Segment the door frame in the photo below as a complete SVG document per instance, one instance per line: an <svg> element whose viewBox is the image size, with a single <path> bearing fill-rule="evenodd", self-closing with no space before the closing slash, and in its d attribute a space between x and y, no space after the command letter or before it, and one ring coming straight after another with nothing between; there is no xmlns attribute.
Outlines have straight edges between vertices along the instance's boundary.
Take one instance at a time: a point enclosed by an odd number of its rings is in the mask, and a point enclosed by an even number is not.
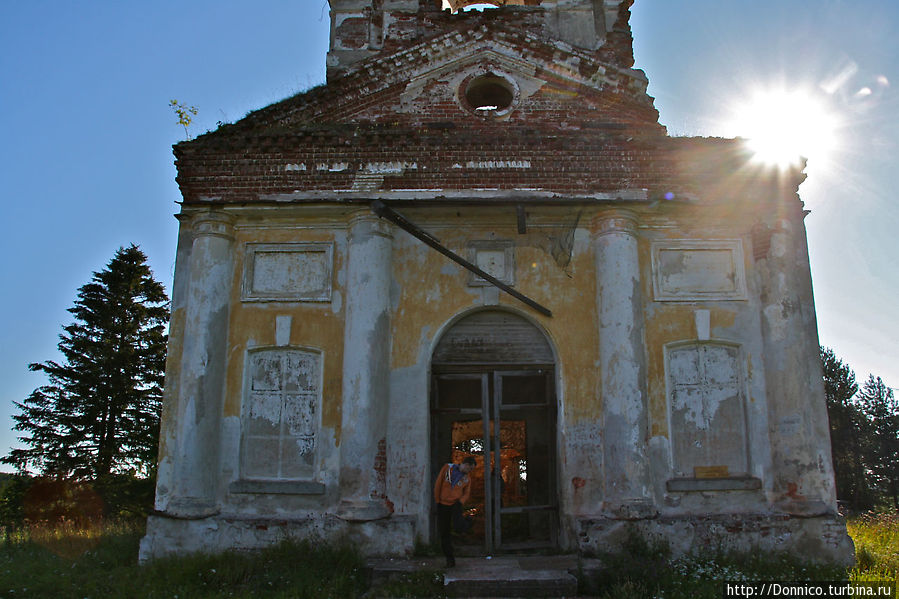
<svg viewBox="0 0 899 599"><path fill-rule="evenodd" d="M484 504L485 508L483 545L488 554L503 550L502 533L502 514L547 511L551 513L549 539L547 543L534 543L533 548L552 548L558 546L559 514L558 480L558 407L556 391L556 373L554 364L490 364L434 365L430 377L429 427L432 444L438 437L438 428L441 424L434 416L439 413L479 416L482 422L484 442L482 448L484 475ZM550 502L544 505L507 508L501 506L501 495L495 491L500 488L502 458L501 453L502 378L509 376L534 376L537 373L545 378L544 402L538 406L547 410L551 457L546 482L550 487L548 494ZM481 408L438 408L438 382L442 380L480 380ZM436 452L431 450L431 478L438 474ZM433 526L434 520L433 516L430 520ZM505 547L513 550L517 547Z"/></svg>

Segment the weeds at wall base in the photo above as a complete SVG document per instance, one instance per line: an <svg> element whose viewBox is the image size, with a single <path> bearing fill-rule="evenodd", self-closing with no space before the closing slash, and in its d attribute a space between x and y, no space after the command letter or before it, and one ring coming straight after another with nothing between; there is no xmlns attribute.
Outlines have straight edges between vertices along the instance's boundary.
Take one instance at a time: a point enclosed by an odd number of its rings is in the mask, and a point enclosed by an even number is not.
<svg viewBox="0 0 899 599"><path fill-rule="evenodd" d="M261 552L233 552L217 555L195 555L160 559L142 567L137 564L138 543L144 532L143 521L122 521L81 528L70 522L54 526L36 524L5 530L0 538L0 597L119 598L161 598L276 597L325 598L440 597L444 593L440 570L427 570L406 574L369 589L362 557L352 547L287 541ZM685 598L720 598L723 580L769 581L774 580L896 580L899 573L899 517L892 515L870 515L850 520L848 529L856 544L857 564L850 570L810 564L789 555L716 552L687 559L672 559L666 545L636 537L627 539L621 552L602 556L603 569L580 573L580 593L604 599ZM421 553L434 550L422 544Z"/></svg>
<svg viewBox="0 0 899 599"><path fill-rule="evenodd" d="M590 572L580 571L579 592L585 595L609 599L621 599L655 597L670 599L716 599L722 596L722 581L831 581L866 580L855 576L855 571L828 564L816 563L791 554L763 552L738 552L719 550L673 559L667 543L662 540L646 539L631 531L625 540L620 551L599 556L602 567ZM896 574L894 570L892 576L876 580L893 580Z"/></svg>
<svg viewBox="0 0 899 599"><path fill-rule="evenodd" d="M229 552L217 555L198 554L160 559L141 567L137 562L139 541L144 532L142 521L85 534L63 530L55 533L41 526L19 529L15 535L6 537L0 545L0 597L117 598L147 598L290 597L327 598L359 597L365 590L364 565L361 556L352 548L288 541L260 552ZM85 544L83 538L97 539Z"/></svg>

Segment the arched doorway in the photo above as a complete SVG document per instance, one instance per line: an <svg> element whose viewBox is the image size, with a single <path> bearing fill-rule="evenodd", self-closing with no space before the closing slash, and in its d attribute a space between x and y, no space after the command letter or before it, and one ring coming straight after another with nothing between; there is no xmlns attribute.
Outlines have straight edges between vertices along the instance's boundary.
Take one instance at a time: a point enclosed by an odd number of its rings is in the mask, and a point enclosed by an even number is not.
<svg viewBox="0 0 899 599"><path fill-rule="evenodd" d="M500 310L484 310L463 317L445 332L432 354L431 377L431 481L444 463L452 461L457 463L469 455L476 459L477 467L472 474L472 491L467 513L474 518L474 528L461 543L463 550L474 552L553 548L557 542L558 512L556 485L556 402L553 352L546 337L538 328L521 316Z"/></svg>

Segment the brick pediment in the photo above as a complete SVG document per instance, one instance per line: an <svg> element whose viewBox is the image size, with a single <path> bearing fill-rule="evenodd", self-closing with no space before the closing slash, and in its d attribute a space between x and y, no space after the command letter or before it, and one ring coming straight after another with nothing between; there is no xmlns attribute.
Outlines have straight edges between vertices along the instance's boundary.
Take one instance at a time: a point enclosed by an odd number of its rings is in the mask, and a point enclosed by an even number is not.
<svg viewBox="0 0 899 599"><path fill-rule="evenodd" d="M594 198L684 196L704 187L725 193L740 186L716 177L716 164L725 159L741 179L749 171L738 168L747 159L738 141L670 139L660 124L642 72L598 61L596 54L524 33L517 35L482 24L473 30L449 32L392 53L385 52L362 62L329 83L256 111L238 122L176 146L178 181L186 203L207 202L311 201L340 198L363 201L375 196L429 199L519 194L548 198ZM499 85L509 106L476 110L473 91L480 80Z"/></svg>
<svg viewBox="0 0 899 599"><path fill-rule="evenodd" d="M593 54L557 42L551 43L528 34L520 37L483 25L474 30L444 34L398 52L379 55L361 63L338 79L254 112L240 121L200 137L195 143L199 145L234 136L242 137L272 131L294 130L338 123L401 123L411 125L450 120L462 125L476 117L459 101L460 87L466 77L480 73L496 72L520 89L516 107L502 120L535 124L535 119L544 122L594 121L625 122L637 127L658 129L658 116L646 91L647 82L641 71L600 63Z"/></svg>

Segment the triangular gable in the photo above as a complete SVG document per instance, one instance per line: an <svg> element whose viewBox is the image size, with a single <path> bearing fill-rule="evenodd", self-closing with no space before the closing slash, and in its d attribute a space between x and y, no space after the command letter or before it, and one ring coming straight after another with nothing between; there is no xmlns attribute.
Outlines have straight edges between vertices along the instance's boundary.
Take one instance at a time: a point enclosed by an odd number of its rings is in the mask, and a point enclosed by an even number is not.
<svg viewBox="0 0 899 599"><path fill-rule="evenodd" d="M240 137L273 128L280 130L326 124L389 120L415 110L418 120L427 120L427 111L410 104L410 99L427 87L468 69L497 70L525 83L528 92L538 87L557 95L559 101L576 96L579 102L613 105L617 117L630 114L629 122L658 127L657 114L646 91L647 82L641 71L600 63L589 53L560 42L548 42L529 34L518 37L482 24L478 29L443 34L395 53L378 55L361 63L336 80L254 112L234 125L227 125L205 137L220 138L239 131ZM441 100L452 99L446 95Z"/></svg>

